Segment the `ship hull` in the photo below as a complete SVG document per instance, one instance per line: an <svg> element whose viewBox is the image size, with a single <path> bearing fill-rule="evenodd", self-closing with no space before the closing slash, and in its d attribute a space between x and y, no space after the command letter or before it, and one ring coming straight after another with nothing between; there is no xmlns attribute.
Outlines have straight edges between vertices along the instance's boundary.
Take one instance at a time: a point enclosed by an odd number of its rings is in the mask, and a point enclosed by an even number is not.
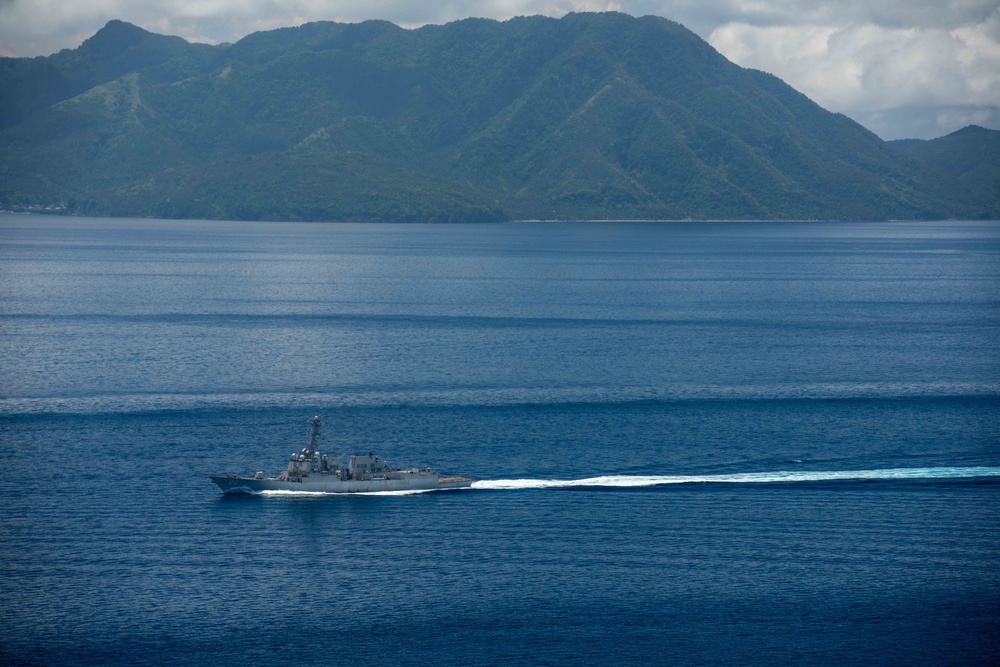
<svg viewBox="0 0 1000 667"><path fill-rule="evenodd" d="M350 480L344 481L332 476L304 477L302 481L282 480L275 478L257 478L219 475L211 476L211 480L222 489L225 494L252 494L267 491L290 491L344 494L401 491L417 491L467 488L471 486L473 480L469 478L441 478L436 475L417 475L399 478L364 480Z"/></svg>

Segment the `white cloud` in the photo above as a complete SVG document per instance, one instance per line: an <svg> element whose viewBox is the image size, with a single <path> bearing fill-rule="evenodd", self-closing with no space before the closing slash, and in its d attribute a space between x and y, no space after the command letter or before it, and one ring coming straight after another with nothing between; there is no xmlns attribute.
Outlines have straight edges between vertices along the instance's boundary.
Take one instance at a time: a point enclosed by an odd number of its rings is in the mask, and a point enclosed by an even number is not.
<svg viewBox="0 0 1000 667"><path fill-rule="evenodd" d="M989 111L1000 106L1000 42L996 39L1000 12L995 12L984 22L952 28L879 26L871 23L836 26L758 26L735 22L718 27L709 36L710 43L732 60L744 66L776 73L787 82L826 108L872 122L888 111L897 108L939 108L937 125L938 133L952 129L959 118L977 118L986 122L993 114ZM872 128L884 135L898 136L889 125Z"/></svg>
<svg viewBox="0 0 1000 667"><path fill-rule="evenodd" d="M407 27L477 16L503 20L517 15L536 14L558 17L570 11L618 10L634 15L654 14L676 20L698 33L734 62L774 73L830 110L845 112L886 137L910 130L934 136L955 129L965 119L981 119L988 125L1000 117L1000 0L691 0L425 0L419 3L403 0L179 0L0 0L0 55L42 55L78 45L111 19L123 19L155 32L178 35L191 41L214 43L236 40L252 32L316 20L355 22L379 17ZM922 123L900 122L909 113L922 115Z"/></svg>

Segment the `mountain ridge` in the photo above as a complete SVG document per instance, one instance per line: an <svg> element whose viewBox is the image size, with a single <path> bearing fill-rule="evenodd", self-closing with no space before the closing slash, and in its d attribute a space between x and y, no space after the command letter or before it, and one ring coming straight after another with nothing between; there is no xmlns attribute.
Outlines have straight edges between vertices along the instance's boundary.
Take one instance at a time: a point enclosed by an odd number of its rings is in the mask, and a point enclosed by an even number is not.
<svg viewBox="0 0 1000 667"><path fill-rule="evenodd" d="M969 125L942 137L929 140L908 139L888 142L897 150L942 176L958 180L975 193L982 193L982 205L987 208L992 204L992 217L1000 217L1000 208L995 201L1000 191L1000 132L975 125ZM989 195L992 191L994 198L991 203Z"/></svg>
<svg viewBox="0 0 1000 667"><path fill-rule="evenodd" d="M207 46L153 33L113 20L77 49L35 59L0 59L0 188L0 207L19 208L42 205L80 214L311 220L693 219L811 219L985 217L1000 209L978 181L965 181L883 141L843 115L830 113L770 74L739 68L681 25L661 18L604 13L567 15L561 19L522 16L505 22L477 18L407 30L381 20L352 24L321 22L255 33L231 45Z"/></svg>

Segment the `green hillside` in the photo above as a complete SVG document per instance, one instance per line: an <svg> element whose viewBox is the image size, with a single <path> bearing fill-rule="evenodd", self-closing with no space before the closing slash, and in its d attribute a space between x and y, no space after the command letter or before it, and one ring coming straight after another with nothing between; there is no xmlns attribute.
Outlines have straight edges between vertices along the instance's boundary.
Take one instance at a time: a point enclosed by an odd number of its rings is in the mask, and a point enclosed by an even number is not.
<svg viewBox="0 0 1000 667"><path fill-rule="evenodd" d="M932 140L901 140L889 142L891 146L930 169L948 178L956 179L968 188L976 197L975 201L987 217L1000 218L1000 131L974 126L969 126L943 137Z"/></svg>
<svg viewBox="0 0 1000 667"><path fill-rule="evenodd" d="M233 45L198 46L114 20L77 49L35 59L0 59L0 208L56 207L73 214L300 220L671 219L857 219L975 217L989 214L975 183L941 173L904 154L842 115L829 113L770 74L736 67L686 28L662 18L604 14L570 14L560 20L527 16L505 22L471 19L409 31L378 20L357 24L317 23L253 34Z"/></svg>

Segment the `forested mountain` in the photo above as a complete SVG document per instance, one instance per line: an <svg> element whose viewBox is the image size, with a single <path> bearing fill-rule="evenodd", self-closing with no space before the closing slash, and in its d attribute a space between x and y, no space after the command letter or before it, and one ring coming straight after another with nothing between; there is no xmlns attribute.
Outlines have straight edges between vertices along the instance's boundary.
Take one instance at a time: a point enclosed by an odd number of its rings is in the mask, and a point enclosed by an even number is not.
<svg viewBox="0 0 1000 667"><path fill-rule="evenodd" d="M990 217L1000 218L1000 131L972 125L940 138L929 140L908 139L889 142L891 146L943 176L956 179L966 186L977 199L978 206L987 210Z"/></svg>
<svg viewBox="0 0 1000 667"><path fill-rule="evenodd" d="M381 20L358 24L318 23L252 34L232 45L208 46L154 34L115 20L76 49L33 59L0 59L0 208L52 207L69 213L140 216L312 220L672 219L812 219L983 217L993 210L978 183L938 171L880 139L843 115L827 112L774 76L734 65L686 28L665 18L602 14L569 14L565 18L523 17L501 22L476 18L408 31Z"/></svg>

